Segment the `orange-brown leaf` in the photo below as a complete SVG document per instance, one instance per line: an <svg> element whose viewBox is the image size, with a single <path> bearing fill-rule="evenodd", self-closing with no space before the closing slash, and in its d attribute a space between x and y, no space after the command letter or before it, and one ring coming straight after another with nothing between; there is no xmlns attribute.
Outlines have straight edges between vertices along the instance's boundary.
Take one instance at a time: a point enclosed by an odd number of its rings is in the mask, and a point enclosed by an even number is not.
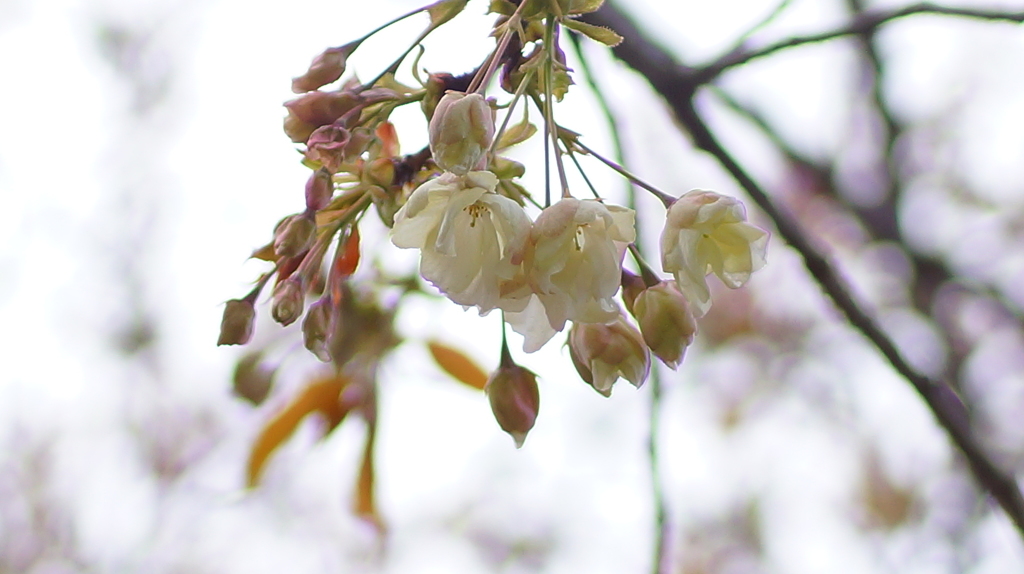
<svg viewBox="0 0 1024 574"><path fill-rule="evenodd" d="M440 367L457 380L469 386L483 391L488 379L487 373L470 358L460 351L436 341L428 341L428 347L435 361Z"/></svg>
<svg viewBox="0 0 1024 574"><path fill-rule="evenodd" d="M254 442L249 458L247 470L247 483L250 488L257 485L266 462L276 449L293 434L295 430L305 417L314 412L318 412L326 419L329 431L336 427L343 420L349 409L340 404L339 397L348 380L337 375L315 381L302 390L300 394L268 423Z"/></svg>
<svg viewBox="0 0 1024 574"><path fill-rule="evenodd" d="M370 522L379 529L383 529L383 523L376 505L375 496L375 487L373 453L375 438L375 426L371 423L368 427L367 435L358 477L357 478L354 500L354 511L357 516Z"/></svg>
<svg viewBox="0 0 1024 574"><path fill-rule="evenodd" d="M394 125L386 121L380 124L376 130L376 134L382 143L382 157L398 157L400 150L399 143Z"/></svg>

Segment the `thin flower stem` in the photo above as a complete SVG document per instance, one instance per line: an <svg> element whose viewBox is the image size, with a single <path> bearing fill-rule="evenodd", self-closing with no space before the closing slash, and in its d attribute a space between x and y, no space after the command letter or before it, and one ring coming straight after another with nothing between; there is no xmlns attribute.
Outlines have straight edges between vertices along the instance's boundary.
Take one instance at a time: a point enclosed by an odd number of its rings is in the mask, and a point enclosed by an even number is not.
<svg viewBox="0 0 1024 574"><path fill-rule="evenodd" d="M658 436L660 427L660 418L662 406L662 391L660 373L660 366L656 362L652 367L649 377L649 383L651 399L650 404L648 442L647 446L651 477L652 501L655 517L655 549L654 558L651 570L652 574L662 574L671 570L667 562L668 550L668 525L667 508L661 481L659 446Z"/></svg>
<svg viewBox="0 0 1024 574"><path fill-rule="evenodd" d="M569 37L572 43L587 85L595 98L608 126L612 141L615 160L619 165L625 165L625 152L621 135L617 127L617 121L608 100L598 85L589 63L589 59L584 51L578 34L570 34ZM640 215L637 203L635 189L627 178L624 183L627 206L634 210L639 221ZM639 235L636 240L637 247L642 249Z"/></svg>
<svg viewBox="0 0 1024 574"><path fill-rule="evenodd" d="M362 89L370 88L388 74L396 72L401 63L419 44L423 40L437 28L430 26L424 30L398 58L389 66L382 71L372 80L363 84Z"/></svg>
<svg viewBox="0 0 1024 574"><path fill-rule="evenodd" d="M651 287L662 281L657 274L646 261L642 255L638 245L634 242L627 246L639 269L644 282L647 287Z"/></svg>
<svg viewBox="0 0 1024 574"><path fill-rule="evenodd" d="M486 66L482 65L472 80L466 92L469 93L484 93L486 87L497 68L498 63L508 46L515 28L520 26L520 16L521 12L527 3L522 1L515 11L504 24L505 29L495 49L485 61Z"/></svg>
<svg viewBox="0 0 1024 574"><path fill-rule="evenodd" d="M573 143L588 154L593 156L607 165L640 187L650 192L658 198L667 208L675 202L677 198L663 192L634 175L617 163L599 154L584 144L577 140Z"/></svg>
<svg viewBox="0 0 1024 574"><path fill-rule="evenodd" d="M570 148L567 153L594 196L598 201L602 199L600 195L586 174L575 155Z"/></svg>
<svg viewBox="0 0 1024 574"><path fill-rule="evenodd" d="M512 100L509 105L506 115L500 128L495 134L487 155L493 157L497 150L497 146L508 125L515 107L523 94L529 81L533 77L534 69L530 68L524 76L517 89Z"/></svg>
<svg viewBox="0 0 1024 574"><path fill-rule="evenodd" d="M347 210L346 214L337 220L318 236L316 242L295 271L295 275L302 275L310 271L310 267L320 262L334 236L346 225L352 222L369 204L371 200L370 192L364 192Z"/></svg>
<svg viewBox="0 0 1024 574"><path fill-rule="evenodd" d="M561 198L571 197L564 165L558 145L557 126L554 121L553 105L553 90L555 59L555 35L557 23L556 18L548 17L546 22L544 42L547 59L545 67L545 97L543 110L545 114L546 134L550 137L551 145L553 151L561 185Z"/></svg>

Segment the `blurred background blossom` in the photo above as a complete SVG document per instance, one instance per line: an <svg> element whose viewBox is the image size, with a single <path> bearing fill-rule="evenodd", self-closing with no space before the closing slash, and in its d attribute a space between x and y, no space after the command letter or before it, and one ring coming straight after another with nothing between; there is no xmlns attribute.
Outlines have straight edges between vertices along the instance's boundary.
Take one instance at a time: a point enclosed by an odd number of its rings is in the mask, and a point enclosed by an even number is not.
<svg viewBox="0 0 1024 574"><path fill-rule="evenodd" d="M499 364L500 322L431 298L402 309L396 324L408 341L383 366L377 458L378 499L389 530L385 538L348 511L365 428L350 420L324 440L311 420L274 455L257 490L244 489L249 446L269 417L318 367L297 348L298 324L283 330L261 319L255 343L278 342L280 370L268 401L258 409L231 394L232 371L243 350L215 346L223 302L244 292L260 267L245 260L283 214L299 210L307 171L280 128L292 81L324 47L339 45L418 5L409 1L245 3L234 0L0 0L0 307L6 323L0 342L0 572L46 574L109 572L649 572L655 527L647 447L650 389L622 386L607 400L579 381L559 343L521 360L540 376L544 414L518 452L494 422L484 395L456 383L435 366L421 342L435 338L462 349L489 369ZM728 71L697 99L720 139L831 256L863 305L876 316L917 370L954 381L972 408L975 431L1003 467L1018 474L1024 465L1024 331L1024 135L1024 28L1010 24L920 14L887 24L876 33L785 50ZM1024 570L1024 547L1006 516L984 496L918 396L838 314L783 241L772 241L765 267L740 291L720 291L679 371L662 371L660 446L671 573L1014 572ZM744 193L710 157L694 149L645 82L596 46L583 45L623 137L630 169L676 196L698 187L742 198ZM775 1L695 2L636 0L622 6L650 36L690 65L714 60L779 6ZM746 41L754 46L843 26L856 11L903 5L889 1L793 0ZM422 66L433 71L467 72L489 48L485 3L473 0L464 14L429 39ZM587 130L588 146L610 151L611 139L592 95L577 87L559 109L564 125ZM409 21L371 40L349 64L364 78L386 65L420 23ZM415 257L389 247L383 226L362 240L384 265L407 270ZM657 200L639 197L642 242L655 246L663 215ZM424 146L427 125L412 113L395 118L423 128L401 131L405 151ZM601 192L624 202L621 181L596 177ZM977 0L968 7L1020 11L1020 3ZM537 163L540 147L516 149L516 160ZM541 169L531 169L526 183L539 190ZM751 204L751 217L763 228L773 227Z"/></svg>

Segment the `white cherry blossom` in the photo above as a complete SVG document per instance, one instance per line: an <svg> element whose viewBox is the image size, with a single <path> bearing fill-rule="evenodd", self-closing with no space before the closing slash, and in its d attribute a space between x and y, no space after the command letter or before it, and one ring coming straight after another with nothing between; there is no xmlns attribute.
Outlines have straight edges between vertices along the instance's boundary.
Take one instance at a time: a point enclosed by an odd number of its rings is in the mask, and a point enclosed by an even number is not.
<svg viewBox="0 0 1024 574"><path fill-rule="evenodd" d="M508 311L520 311L525 308L529 295L522 266L530 235L531 221L519 203L493 192L498 181L493 173L482 171L470 172L464 176L447 173L423 184L412 193L407 202L396 214L391 234L392 243L401 248L417 248L421 250L420 274L456 303L466 306L476 306L482 314L498 308Z"/></svg>
<svg viewBox="0 0 1024 574"><path fill-rule="evenodd" d="M685 194L672 204L668 211L666 224L661 237L661 253L663 270L675 276L678 287L688 299L696 316L703 316L711 306L710 293L706 279L707 274L714 273L730 288L738 288L748 280L751 273L764 266L768 236L767 232L746 222L745 208L738 200L709 191L694 190Z"/></svg>
<svg viewBox="0 0 1024 574"><path fill-rule="evenodd" d="M550 327L556 331L562 331L567 320L595 323L603 323L614 320L618 313L618 309L612 298L620 286L622 257L627 244L635 240L634 212L627 208L605 204L596 200L581 200L567 197L543 210L535 222L531 234L532 252L527 268L530 287L543 305Z"/></svg>

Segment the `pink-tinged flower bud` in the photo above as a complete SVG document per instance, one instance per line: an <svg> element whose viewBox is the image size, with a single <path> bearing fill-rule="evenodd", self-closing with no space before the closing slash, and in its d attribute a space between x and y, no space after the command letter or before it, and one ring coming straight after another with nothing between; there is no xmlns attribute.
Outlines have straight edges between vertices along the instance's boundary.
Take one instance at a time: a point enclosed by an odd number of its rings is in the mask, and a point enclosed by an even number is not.
<svg viewBox="0 0 1024 574"><path fill-rule="evenodd" d="M320 360L327 363L330 359L330 355L327 344L331 325L331 317L334 309L329 296L320 299L311 305L302 324L304 346Z"/></svg>
<svg viewBox="0 0 1024 574"><path fill-rule="evenodd" d="M346 113L362 103L360 95L348 91L338 92L328 92L314 91L306 94L299 98L289 101L284 104L289 111L284 123L285 133L296 143L305 143L310 136L317 128L334 123L338 119Z"/></svg>
<svg viewBox="0 0 1024 574"><path fill-rule="evenodd" d="M275 320L285 326L291 324L301 316L304 306L304 289L300 282L294 278L290 278L277 285L272 297L272 315Z"/></svg>
<svg viewBox="0 0 1024 574"><path fill-rule="evenodd" d="M336 81L345 73L347 57L357 48L360 42L354 42L344 46L327 49L313 60L307 72L303 75L293 79L292 84L292 91L296 93L302 93L316 90L325 85Z"/></svg>
<svg viewBox="0 0 1024 574"><path fill-rule="evenodd" d="M479 164L484 157L495 135L494 110L481 94L448 91L440 100L429 123L430 148L435 162L442 169L461 175L473 169L482 168Z"/></svg>
<svg viewBox="0 0 1024 574"><path fill-rule="evenodd" d="M308 250L314 240L316 228L316 223L312 214L297 214L287 218L280 223L275 231L274 249L277 257L294 257Z"/></svg>
<svg viewBox="0 0 1024 574"><path fill-rule="evenodd" d="M249 342L252 336L254 328L255 312L253 302L247 299L237 299L227 301L222 319L218 345L243 345Z"/></svg>
<svg viewBox="0 0 1024 574"><path fill-rule="evenodd" d="M313 173L307 181L305 189L305 196L307 211L315 212L327 206L330 202L333 196L333 184L331 175L327 170L321 169Z"/></svg>
<svg viewBox="0 0 1024 574"><path fill-rule="evenodd" d="M652 352L670 368L675 369L683 359L686 349L692 342L697 329L697 325L689 306L687 298L677 288L674 281L660 283L640 292L635 299L633 314L637 321L645 342Z"/></svg>
<svg viewBox="0 0 1024 574"><path fill-rule="evenodd" d="M568 344L572 361L582 379L604 396L610 396L613 383L621 376L639 388L647 378L650 368L650 355L641 334L620 315L610 324L588 323L574 323L569 335Z"/></svg>
<svg viewBox="0 0 1024 574"><path fill-rule="evenodd" d="M521 448L529 431L533 428L539 409L539 391L535 374L528 370L513 363L503 361L503 365L490 376L485 388L491 407L499 426L513 438L517 448Z"/></svg>
<svg viewBox="0 0 1024 574"><path fill-rule="evenodd" d="M320 163L324 169L333 174L338 171L345 159L345 151L350 139L350 134L348 130L336 124L332 124L318 127L308 138L306 142L307 148L305 156L308 160Z"/></svg>

